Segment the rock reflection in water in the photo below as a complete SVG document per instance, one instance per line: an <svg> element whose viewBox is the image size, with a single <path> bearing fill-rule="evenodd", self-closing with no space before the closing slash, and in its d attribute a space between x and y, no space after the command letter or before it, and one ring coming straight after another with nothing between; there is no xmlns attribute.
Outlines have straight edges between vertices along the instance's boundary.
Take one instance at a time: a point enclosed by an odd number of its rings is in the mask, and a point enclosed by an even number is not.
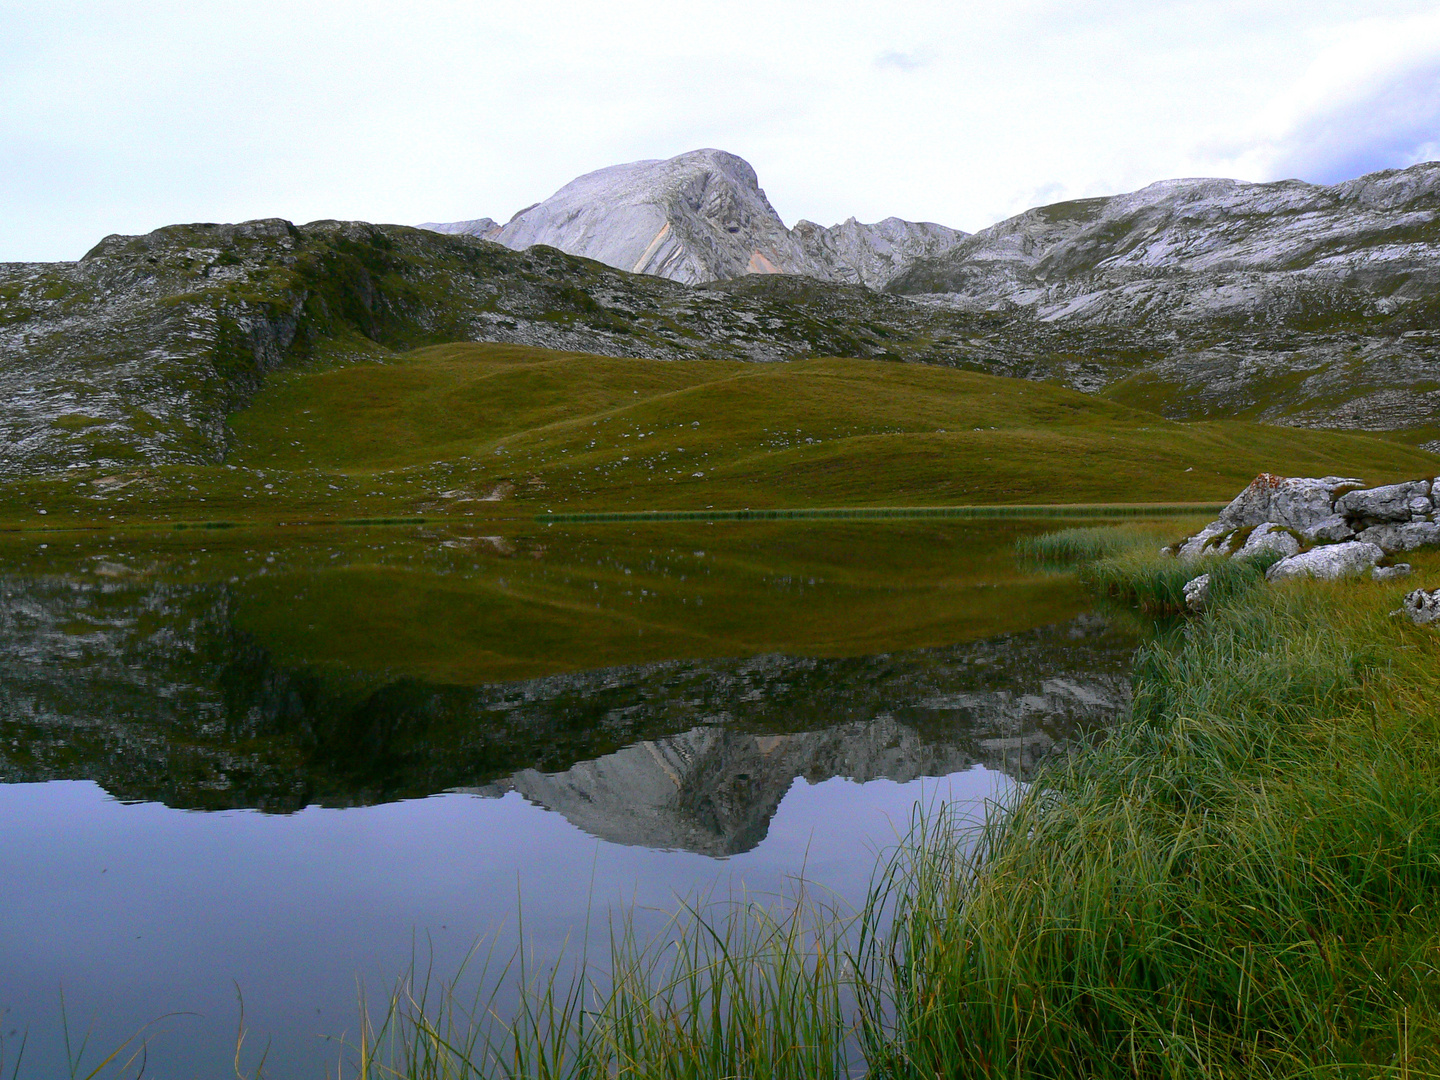
<svg viewBox="0 0 1440 1080"><path fill-rule="evenodd" d="M478 792L495 795L513 789L606 841L727 856L751 849L764 838L771 817L797 777L813 783L834 777L902 782L961 771L978 762L1023 780L1058 742L1114 720L1128 705L1127 641L1100 619L1089 616L1064 624L956 647L842 661L769 656L695 672L690 665L651 675L650 701L657 707L681 710L706 723L674 736L647 740L554 774L530 768ZM542 681L515 692L517 711L547 699ZM764 733L828 716L840 723L786 734ZM616 679L618 673L597 673L564 681ZM611 714L596 719L612 725L622 718ZM638 707L628 702L617 713Z"/></svg>

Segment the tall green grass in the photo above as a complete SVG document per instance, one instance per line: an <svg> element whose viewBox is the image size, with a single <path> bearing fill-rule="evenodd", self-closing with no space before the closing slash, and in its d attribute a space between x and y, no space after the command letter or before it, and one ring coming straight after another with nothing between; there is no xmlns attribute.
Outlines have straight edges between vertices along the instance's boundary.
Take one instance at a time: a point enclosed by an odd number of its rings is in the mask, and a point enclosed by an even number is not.
<svg viewBox="0 0 1440 1080"><path fill-rule="evenodd" d="M1281 557L1273 551L1238 559L1217 556L1189 561L1141 550L1131 550L1082 564L1079 568L1080 579L1095 592L1118 602L1135 607L1148 616L1159 617L1181 614L1187 610L1184 592L1185 585L1202 574L1209 574L1209 604L1220 606L1264 581L1265 570Z"/></svg>
<svg viewBox="0 0 1440 1080"><path fill-rule="evenodd" d="M462 1001L452 985L433 990L428 980L399 985L375 1020L365 1014L358 1041L350 1049L355 1080L480 1080L556 1080L747 1077L756 1080L802 1080L846 1076L857 1059L852 1020L846 1019L846 938L852 923L827 905L813 903L802 891L797 896L770 902L743 900L682 906L659 934L640 935L629 916L621 916L612 931L610 953L602 962L585 958L574 969L556 963L536 973L517 960L487 984L487 996ZM507 987L518 989L518 1005L501 1010L499 992Z"/></svg>
<svg viewBox="0 0 1440 1080"><path fill-rule="evenodd" d="M872 905L892 904L898 914L888 930L871 939L861 964L865 1047L873 1075L888 1077L1271 1077L1440 1076L1440 665L1436 638L1387 617L1399 593L1362 582L1329 586L1307 583L1241 592L1185 632L1149 645L1138 659L1133 717L1103 743L1052 767L1004 814L991 816L976 847L966 849L943 819L925 827L883 877Z"/></svg>
<svg viewBox="0 0 1440 1080"><path fill-rule="evenodd" d="M1143 524L1134 523L1122 525L1074 527L1021 538L1015 545L1016 554L1023 560L1054 568L1073 568L1078 565L1143 550L1155 551L1173 530L1168 525L1155 523Z"/></svg>

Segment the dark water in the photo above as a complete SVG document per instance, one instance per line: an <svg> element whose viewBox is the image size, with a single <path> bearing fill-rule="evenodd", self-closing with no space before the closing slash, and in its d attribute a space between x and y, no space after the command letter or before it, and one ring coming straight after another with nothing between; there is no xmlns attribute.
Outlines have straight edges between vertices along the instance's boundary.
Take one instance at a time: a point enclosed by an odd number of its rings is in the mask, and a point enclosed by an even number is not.
<svg viewBox="0 0 1440 1080"><path fill-rule="evenodd" d="M357 1024L357 984L378 998L415 959L448 973L482 935L509 949L522 931L542 957L605 927L607 911L630 904L662 911L696 893L781 893L797 873L842 902L862 899L878 853L904 829L916 802L999 799L1056 745L1109 722L1126 706L1131 638L1091 613L1071 582L1018 568L1009 553L1016 536L1044 526L1013 523L839 524L793 523L529 530L495 537L420 530L320 530L8 540L0 558L0 1028L8 1064L29 1032L21 1076L65 1075L60 992L74 1041L91 1026L91 1063L147 1022L147 1077L230 1076L243 998L246 1064L268 1045L269 1076L332 1075Z"/></svg>

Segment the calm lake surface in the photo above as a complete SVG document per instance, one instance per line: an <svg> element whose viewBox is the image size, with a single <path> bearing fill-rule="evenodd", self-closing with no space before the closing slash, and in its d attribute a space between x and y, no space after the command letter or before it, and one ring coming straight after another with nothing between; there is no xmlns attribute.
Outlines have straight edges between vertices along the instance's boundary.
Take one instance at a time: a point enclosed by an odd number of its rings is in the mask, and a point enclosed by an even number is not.
<svg viewBox="0 0 1440 1080"><path fill-rule="evenodd" d="M1012 542L1053 522L799 523L795 522L529 528L492 535L436 528L239 530L10 537L0 542L0 1029L7 1078L25 1039L21 1078L66 1075L61 996L74 1050L89 1031L89 1065L147 1024L147 1078L231 1077L243 999L243 1065L276 1077L333 1076L357 1027L359 986L376 1002L415 961L447 977L481 938L506 953L522 936L542 959L608 936L608 912L639 906L641 926L656 925L681 897L784 894L798 875L840 904L861 901L878 855L904 832L916 802L957 802L977 812L1012 789L1055 744L1111 722L1127 706L1132 636L1095 614L1072 581L1016 566Z"/></svg>

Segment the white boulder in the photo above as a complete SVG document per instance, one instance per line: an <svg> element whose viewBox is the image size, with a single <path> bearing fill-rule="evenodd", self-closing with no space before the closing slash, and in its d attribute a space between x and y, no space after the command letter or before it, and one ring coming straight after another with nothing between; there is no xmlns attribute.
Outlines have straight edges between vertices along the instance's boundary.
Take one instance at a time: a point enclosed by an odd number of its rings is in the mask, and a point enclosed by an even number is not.
<svg viewBox="0 0 1440 1080"><path fill-rule="evenodd" d="M1255 527L1243 545L1232 555L1233 559L1255 556L1272 551L1284 556L1292 556L1300 552L1300 543L1290 532L1279 526L1267 522Z"/></svg>
<svg viewBox="0 0 1440 1080"><path fill-rule="evenodd" d="M1224 548L1217 543L1234 530L1218 521L1208 525L1198 533L1181 543L1177 553L1182 560L1190 561L1207 554L1213 554Z"/></svg>
<svg viewBox="0 0 1440 1080"><path fill-rule="evenodd" d="M1373 567L1370 574L1374 580L1383 582L1397 579L1412 574L1412 568L1409 564L1399 563L1389 567Z"/></svg>
<svg viewBox="0 0 1440 1080"><path fill-rule="evenodd" d="M1211 575L1203 574L1191 580L1184 585L1183 592L1186 608L1196 613L1202 612L1208 603Z"/></svg>
<svg viewBox="0 0 1440 1080"><path fill-rule="evenodd" d="M1335 515L1335 494L1338 489L1364 484L1360 480L1331 476L1320 478L1289 478L1262 473L1221 512L1218 523L1232 529L1256 526L1268 522L1284 526L1302 532Z"/></svg>
<svg viewBox="0 0 1440 1080"><path fill-rule="evenodd" d="M1266 577L1272 581L1307 576L1323 580L1332 580L1365 572L1371 568L1386 554L1377 544L1359 541L1351 541L1342 543L1322 546L1281 560L1269 568Z"/></svg>
<svg viewBox="0 0 1440 1080"><path fill-rule="evenodd" d="M1331 543L1342 542L1353 538L1356 533L1343 516L1335 513L1302 530L1302 534L1309 543Z"/></svg>

